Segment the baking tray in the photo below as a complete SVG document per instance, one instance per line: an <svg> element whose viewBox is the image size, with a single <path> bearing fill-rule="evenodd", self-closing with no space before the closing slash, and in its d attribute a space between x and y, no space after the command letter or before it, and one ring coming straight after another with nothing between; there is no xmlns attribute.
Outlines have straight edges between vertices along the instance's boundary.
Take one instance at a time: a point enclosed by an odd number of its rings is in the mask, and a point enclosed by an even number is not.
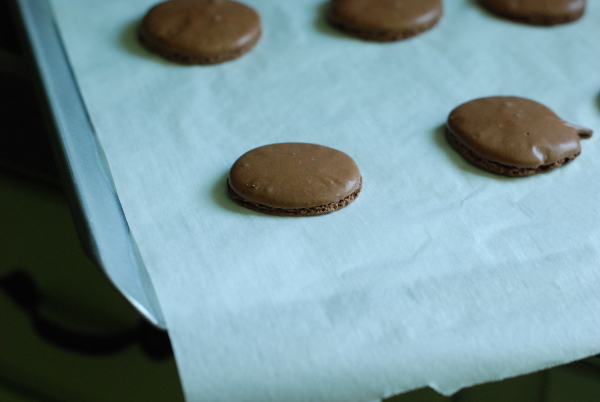
<svg viewBox="0 0 600 402"><path fill-rule="evenodd" d="M51 141L78 232L83 246L87 254L106 275L116 288L145 318L158 327L166 329L166 325L151 282L132 237L102 152L96 141L94 130L69 63L48 2L44 0L13 0L13 8L20 18L21 29L29 45L30 54L36 65L43 100L47 107L48 117L51 128Z"/></svg>
<svg viewBox="0 0 600 402"><path fill-rule="evenodd" d="M90 3L50 0L70 61L61 47L53 52L44 44L32 48L51 54L36 56L51 105L66 86L54 80L69 71L73 97L51 112L57 128L74 123L70 106L77 103L79 128L55 135L82 228L90 253L135 305L142 299L155 306L157 298L143 293L149 282L145 267L152 274L167 319L185 394L234 399L245 393L248 399L275 400L293 399L282 384L291 384L310 371L310 386L297 388L296 399L344 400L339 392L370 400L427 385L447 394L468 385L529 372L590 355L598 351L594 329L577 332L585 318L588 326L600 327L588 311L581 295L591 295L598 273L578 265L580 276L567 275L562 266L578 261L595 262L594 232L571 199L595 203L575 190L555 192L556 179L570 190L591 177L596 140L586 143L583 157L573 167L527 181L492 180L458 160L440 136L445 114L460 101L487 94L522 94L550 100L558 93L547 88L547 82L562 82L563 107L570 94L587 100L581 113L564 112L578 123L598 120L594 94L599 82L590 79L572 83L570 76L594 77L581 51L591 36L557 35L570 27L554 30L551 48L542 31L498 23L484 42L468 40L482 31L473 5L448 6L448 17L430 37L405 43L414 53L398 52L391 63L383 48L365 44L358 52L354 42L340 38L315 17L323 0L307 0L305 6L264 0L265 27L281 34L267 36L249 58L223 68L189 69L168 65L140 49L134 34L143 10L150 1ZM230 162L253 145L290 139L333 145L355 157L371 187L352 208L322 220L284 221L235 211L223 190L224 177ZM512 57L511 62L490 55L515 54L510 43L491 40L506 32L513 41L525 34L531 35L522 52L540 47L555 56L571 56L570 74L557 74L540 51L534 57ZM98 259L101 236L94 233L94 224L116 224L124 235L120 241L109 231L106 251L125 245L124 258L111 265ZM160 82L198 94L214 94L206 86L219 84L207 110L201 96L181 105L178 91L156 91ZM560 253L573 222L591 234L572 248L578 256ZM375 118L405 107L407 118L381 125L380 136L369 136ZM109 218L89 216L92 203L109 198L118 212ZM244 103L260 90L259 110L227 102L229 86ZM76 164L83 165L86 183L101 180L109 192L97 196L97 186L81 189ZM62 53L63 73L45 72L45 60ZM435 66L442 60L452 67L450 75L441 70L419 75L421 65ZM400 94L389 93L389 81L373 79L391 71ZM360 243L347 259L331 249ZM568 316L563 330L560 314L576 303L583 308ZM134 236L130 235L114 190L118 190ZM351 111L366 111L362 119L337 119ZM332 230L348 235L343 242L328 242ZM82 134L91 150L73 151ZM222 260L230 244L240 259ZM234 108L238 112L227 130L221 126ZM92 160L102 177L90 176L88 160ZM313 118L332 105L333 112L322 120ZM134 235L148 265L140 264ZM229 389L231 377L248 387ZM575 40L574 51L554 52ZM384 194L395 203L377 208ZM553 311L546 302L548 294L558 300ZM323 103L314 103L310 95L329 96ZM401 253L383 253L395 245L402 245ZM292 117L299 123L296 130L286 130ZM398 122L409 137L395 135ZM197 158L203 148L215 159ZM106 150L112 173L108 173L102 149ZM57 29L40 36L60 38ZM464 18L452 10L473 11ZM531 230L521 231L523 221L531 223ZM120 115L132 125L118 125ZM380 71L362 60L381 64ZM410 180L392 173L409 172ZM250 243L257 231L266 234ZM33 20L34 32L44 27ZM461 46L447 49L448 40ZM254 64L252 57L271 62ZM138 173L161 173L151 178ZM599 216L594 207L587 216ZM369 255L384 255L376 262ZM490 48L498 52L473 52Z"/></svg>

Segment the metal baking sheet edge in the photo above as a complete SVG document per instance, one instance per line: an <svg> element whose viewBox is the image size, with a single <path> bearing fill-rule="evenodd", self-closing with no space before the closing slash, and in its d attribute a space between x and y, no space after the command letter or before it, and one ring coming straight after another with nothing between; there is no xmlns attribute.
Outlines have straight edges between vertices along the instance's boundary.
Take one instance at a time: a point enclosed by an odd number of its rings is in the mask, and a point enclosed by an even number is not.
<svg viewBox="0 0 600 402"><path fill-rule="evenodd" d="M147 319L159 328L166 329L166 324L152 284L129 228L111 177L102 149L99 145L69 62L49 2L45 0L15 0L16 10L21 19L24 32L28 39L32 55L35 60L54 131L52 141L59 166L81 241L88 255L103 271L120 293Z"/></svg>

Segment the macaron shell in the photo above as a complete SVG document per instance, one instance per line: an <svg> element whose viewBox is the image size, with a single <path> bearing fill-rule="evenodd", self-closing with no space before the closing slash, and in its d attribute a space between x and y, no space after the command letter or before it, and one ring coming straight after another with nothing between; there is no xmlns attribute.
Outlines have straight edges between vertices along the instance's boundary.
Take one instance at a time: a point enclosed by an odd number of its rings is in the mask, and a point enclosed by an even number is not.
<svg viewBox="0 0 600 402"><path fill-rule="evenodd" d="M395 40L410 37L422 32L434 26L443 14L442 0L331 0L328 15L328 20L334 26L352 35L373 40Z"/></svg>
<svg viewBox="0 0 600 402"><path fill-rule="evenodd" d="M361 185L361 176L358 168L353 159L344 153L328 147L313 144L299 143L282 143L259 147L244 154L234 163L230 171L228 182L232 190L240 197L248 202L260 204L268 207L286 209L307 208L339 202L357 191Z"/></svg>
<svg viewBox="0 0 600 402"><path fill-rule="evenodd" d="M488 10L500 16L517 21L538 25L552 25L570 22L577 20L583 15L586 5L586 0L478 0L481 5Z"/></svg>
<svg viewBox="0 0 600 402"><path fill-rule="evenodd" d="M534 168L555 163L563 159L572 157L580 152L580 139L591 136L591 130L570 124L561 119L550 109L534 101L516 97L492 97L473 100L459 106L450 113L447 122L447 130L466 147L481 157L491 161L510 166Z"/></svg>
<svg viewBox="0 0 600 402"><path fill-rule="evenodd" d="M155 6L148 11L143 20L139 32L140 39L150 50L177 61L205 64L222 61L239 56L252 48L261 36L261 23L259 15L251 8L243 4L229 0L169 0Z"/></svg>

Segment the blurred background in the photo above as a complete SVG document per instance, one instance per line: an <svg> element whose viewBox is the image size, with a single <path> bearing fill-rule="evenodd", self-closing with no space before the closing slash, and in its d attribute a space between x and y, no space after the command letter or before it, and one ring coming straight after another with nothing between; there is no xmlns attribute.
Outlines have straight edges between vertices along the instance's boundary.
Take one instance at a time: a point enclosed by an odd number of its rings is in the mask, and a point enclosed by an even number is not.
<svg viewBox="0 0 600 402"><path fill-rule="evenodd" d="M53 128L47 124L45 104L38 89L35 63L29 56L26 38L21 37L20 22L9 0L0 0L0 401L182 401L183 397L167 333L151 326L131 307L96 266L86 256L80 244L52 152L50 138ZM541 372L463 390L452 397L443 397L428 388L388 399L387 402L501 401L520 402L600 401L600 358L596 357Z"/></svg>

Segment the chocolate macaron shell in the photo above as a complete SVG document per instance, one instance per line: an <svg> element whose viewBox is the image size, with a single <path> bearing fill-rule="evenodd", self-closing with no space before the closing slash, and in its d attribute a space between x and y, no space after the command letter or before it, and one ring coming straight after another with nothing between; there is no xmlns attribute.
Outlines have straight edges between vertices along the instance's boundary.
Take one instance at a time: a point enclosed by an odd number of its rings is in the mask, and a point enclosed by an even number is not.
<svg viewBox="0 0 600 402"><path fill-rule="evenodd" d="M242 55L254 47L261 35L261 23L259 15L251 8L243 4L230 0L170 0L152 7L144 17L138 32L141 43L151 51L171 60L186 64L214 64L234 59Z"/></svg>
<svg viewBox="0 0 600 402"><path fill-rule="evenodd" d="M230 169L228 180L230 195L235 201L248 208L281 215L311 215L333 211L346 205L356 198L362 186L362 179L358 168L353 159L343 152L325 146L303 143L282 143L264 146L254 149L241 156Z"/></svg>
<svg viewBox="0 0 600 402"><path fill-rule="evenodd" d="M490 97L473 100L457 107L449 115L446 126L447 136L450 143L463 157L478 166L496 173L514 176L534 174L550 170L572 160L581 152L580 138L590 138L592 131L582 127L570 124L561 119L549 108L532 100L516 97Z"/></svg>
<svg viewBox="0 0 600 402"><path fill-rule="evenodd" d="M578 19L584 14L586 5L586 0L477 0L481 5L489 11L499 16L516 21L536 25L553 25L566 23L574 21Z"/></svg>
<svg viewBox="0 0 600 402"><path fill-rule="evenodd" d="M435 26L443 14L443 8L441 0L330 0L327 18L330 24L340 30L350 35L367 40L378 41L390 41L404 39L417 35Z"/></svg>

